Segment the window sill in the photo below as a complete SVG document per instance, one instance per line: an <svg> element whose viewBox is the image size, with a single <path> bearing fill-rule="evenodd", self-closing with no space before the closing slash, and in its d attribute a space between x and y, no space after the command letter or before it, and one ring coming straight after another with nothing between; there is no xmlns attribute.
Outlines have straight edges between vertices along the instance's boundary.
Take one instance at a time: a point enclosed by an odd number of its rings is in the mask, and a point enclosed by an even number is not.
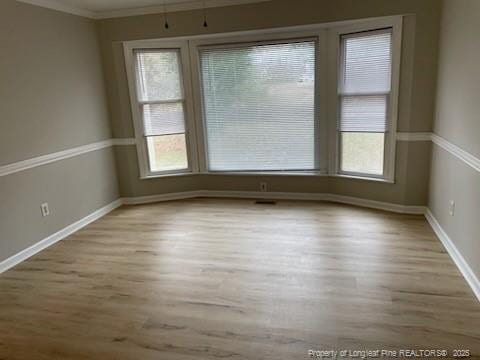
<svg viewBox="0 0 480 360"><path fill-rule="evenodd" d="M226 176L230 175L239 176L328 176L327 172L317 171L234 171L230 172L220 171L213 171L207 172L201 174L208 175L217 175Z"/></svg>
<svg viewBox="0 0 480 360"><path fill-rule="evenodd" d="M146 180L160 178L176 177L187 176L198 175L201 173L196 173L189 171L187 172L176 172L170 173L156 174L152 174L144 175L139 177L140 180Z"/></svg>
<svg viewBox="0 0 480 360"><path fill-rule="evenodd" d="M387 183L394 184L395 182L394 180L383 178L371 177L354 175L340 174L332 174L328 176L339 178L351 179L356 180L370 181L383 183Z"/></svg>
<svg viewBox="0 0 480 360"><path fill-rule="evenodd" d="M348 179L355 180L370 181L382 183L388 183L392 184L396 182L390 179L370 177L341 174L329 174L325 172L317 171L307 171L303 172L299 171L280 171L278 172L185 172L165 174L154 174L140 177L141 180L145 180L161 178L204 175L223 176L296 176L319 177L328 177Z"/></svg>

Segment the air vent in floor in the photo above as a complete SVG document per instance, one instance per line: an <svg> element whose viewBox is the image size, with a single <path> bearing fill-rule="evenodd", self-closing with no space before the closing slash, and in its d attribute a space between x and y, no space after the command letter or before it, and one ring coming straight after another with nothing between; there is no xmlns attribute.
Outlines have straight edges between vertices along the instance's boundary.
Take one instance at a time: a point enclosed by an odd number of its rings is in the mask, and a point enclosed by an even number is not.
<svg viewBox="0 0 480 360"><path fill-rule="evenodd" d="M276 203L276 201L272 200L264 199L260 199L255 201L255 204L266 205L275 205Z"/></svg>

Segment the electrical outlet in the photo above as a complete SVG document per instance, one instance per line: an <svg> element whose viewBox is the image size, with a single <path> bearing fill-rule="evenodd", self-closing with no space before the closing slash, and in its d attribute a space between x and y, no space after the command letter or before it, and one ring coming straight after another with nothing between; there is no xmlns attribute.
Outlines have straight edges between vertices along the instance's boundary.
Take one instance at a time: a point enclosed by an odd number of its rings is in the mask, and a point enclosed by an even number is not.
<svg viewBox="0 0 480 360"><path fill-rule="evenodd" d="M50 214L49 207L48 203L45 203L41 204L41 212L43 217L49 216Z"/></svg>
<svg viewBox="0 0 480 360"><path fill-rule="evenodd" d="M260 191L263 192L267 192L267 183L265 182L260 182Z"/></svg>
<svg viewBox="0 0 480 360"><path fill-rule="evenodd" d="M455 201L451 200L450 199L449 206L449 212L450 216L454 216L455 212Z"/></svg>

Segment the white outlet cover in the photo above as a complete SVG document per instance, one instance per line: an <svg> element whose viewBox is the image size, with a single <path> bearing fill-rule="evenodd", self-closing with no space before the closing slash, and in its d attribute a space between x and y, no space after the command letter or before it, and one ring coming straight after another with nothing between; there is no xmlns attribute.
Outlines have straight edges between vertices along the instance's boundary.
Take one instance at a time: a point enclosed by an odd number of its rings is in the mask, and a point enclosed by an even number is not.
<svg viewBox="0 0 480 360"><path fill-rule="evenodd" d="M449 206L449 214L452 216L454 216L455 212L455 201L451 200L450 199Z"/></svg>
<svg viewBox="0 0 480 360"><path fill-rule="evenodd" d="M41 203L41 208L42 216L45 217L49 215L50 215L49 207L48 203L43 203L42 205Z"/></svg>

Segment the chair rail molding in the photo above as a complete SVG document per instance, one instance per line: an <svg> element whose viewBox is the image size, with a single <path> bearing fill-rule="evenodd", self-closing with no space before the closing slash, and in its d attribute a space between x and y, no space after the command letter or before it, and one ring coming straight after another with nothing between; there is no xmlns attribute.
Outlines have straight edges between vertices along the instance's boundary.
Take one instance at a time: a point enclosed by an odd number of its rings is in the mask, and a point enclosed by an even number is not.
<svg viewBox="0 0 480 360"><path fill-rule="evenodd" d="M67 149L52 153L39 156L0 166L0 177L12 174L48 164L58 161L64 160L91 152L114 146L135 145L135 139L127 138L117 138L115 139L109 139Z"/></svg>
<svg viewBox="0 0 480 360"><path fill-rule="evenodd" d="M448 152L464 162L475 170L480 172L480 159L466 151L442 137L436 134L431 134L431 138L432 142Z"/></svg>
<svg viewBox="0 0 480 360"><path fill-rule="evenodd" d="M405 132L397 132L397 141L408 141L412 142L421 141L430 141L445 150L477 171L480 172L480 158L477 157L451 142L444 138L434 133L424 132L413 132L409 133Z"/></svg>
<svg viewBox="0 0 480 360"><path fill-rule="evenodd" d="M63 160L84 154L90 152L114 146L132 146L137 144L135 138L112 138L85 145L79 146L64 150L4 165L0 165L0 177L12 174L54 162ZM462 149L458 146L450 142L444 138L436 134L425 132L397 132L396 141L416 142L423 141L431 141L467 164L480 173L480 159Z"/></svg>

